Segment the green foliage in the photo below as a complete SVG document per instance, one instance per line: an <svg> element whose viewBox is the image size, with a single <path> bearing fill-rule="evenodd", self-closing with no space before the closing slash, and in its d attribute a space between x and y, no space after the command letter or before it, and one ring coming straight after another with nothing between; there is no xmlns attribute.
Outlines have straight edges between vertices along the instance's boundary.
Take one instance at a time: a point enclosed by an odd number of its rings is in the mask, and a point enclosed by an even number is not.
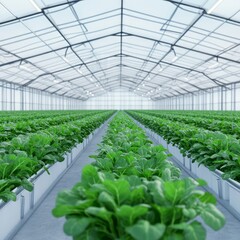
<svg viewBox="0 0 240 240"><path fill-rule="evenodd" d="M224 216L215 207L216 199L210 194L198 189L207 183L202 180L195 181L190 178L180 179L180 171L167 160L165 149L161 146L153 146L141 129L136 126L125 114L121 113L111 122L108 131L101 144L97 156L91 156L97 161L83 168L81 180L70 190L61 191L58 195L53 213L54 217L66 217L64 228L65 233L77 240L97 239L102 240L148 240L194 240L202 240L206 238L206 231L198 220L200 216L206 224L215 230L219 229L225 224Z"/></svg>
<svg viewBox="0 0 240 240"><path fill-rule="evenodd" d="M205 239L205 231L201 224L195 219L199 216L202 217L205 223L215 230L220 229L224 224L224 217L216 208L212 203L212 198L204 198L203 195L208 194L195 188L201 184L189 178L180 180L164 181L158 177L154 180L149 180L134 176L134 180L130 177L121 176L120 178L110 179L101 179L100 174L93 167L85 166L82 176L83 182L77 183L71 191L66 191L59 193L55 207L53 211L54 216L58 217L67 216L67 221L64 227L65 233L79 239L85 239L86 232L97 232L97 239L161 239L162 236L167 239L175 234L186 237L183 239ZM88 175L90 168L93 172L91 176ZM137 189L141 189L137 194L133 194ZM91 183L86 185L87 178ZM83 225L77 225L83 222Z"/></svg>
<svg viewBox="0 0 240 240"><path fill-rule="evenodd" d="M189 117L187 112L187 116L183 116L179 113L175 112L160 113L157 111L129 111L128 113L142 123L147 126L160 135L169 143L177 145L183 155L191 158L192 160L204 165L211 170L215 170L218 169L224 172L223 177L225 179L231 178L240 182L240 126L230 121L232 119L226 114L226 121L224 121L224 115L220 116L215 113L215 116L223 121L211 119L211 115L206 116L211 120L204 118L197 118L198 115Z"/></svg>
<svg viewBox="0 0 240 240"><path fill-rule="evenodd" d="M48 171L47 166L51 165L59 161L63 161L63 155L74 147L77 143L81 143L85 137L86 137L113 113L112 111L91 111L87 114L84 110L83 113L78 113L74 112L63 117L59 116L55 118L42 119L36 120L36 125L31 125L29 121L23 122L9 123L0 129L0 131L3 129L12 133L14 129L16 135L21 131L21 134L11 139L10 141L0 142L0 197L3 201L14 200L16 199L15 193L12 192L13 189L20 186L31 192L33 188L32 184L27 180L35 173L42 168ZM31 129L35 128L42 129L41 125L47 130L40 130L34 133L27 133L24 131L35 132ZM61 126L57 124L62 123ZM54 124L57 126L50 126Z"/></svg>

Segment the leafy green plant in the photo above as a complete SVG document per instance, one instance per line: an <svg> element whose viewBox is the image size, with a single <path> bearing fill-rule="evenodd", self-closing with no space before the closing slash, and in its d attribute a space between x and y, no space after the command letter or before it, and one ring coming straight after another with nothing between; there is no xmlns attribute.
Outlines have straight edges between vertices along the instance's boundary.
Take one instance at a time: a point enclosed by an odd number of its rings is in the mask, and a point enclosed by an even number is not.
<svg viewBox="0 0 240 240"><path fill-rule="evenodd" d="M219 169L225 173L221 176L225 179L231 178L240 182L240 140L231 135L227 135L223 133L217 131L213 132L205 129L181 123L177 121L171 121L157 117L149 116L147 111L143 114L140 112L132 112L128 112L128 113L142 123L147 126L160 135L169 143L178 146L182 154L191 158L192 160L204 165L211 170Z"/></svg>
<svg viewBox="0 0 240 240"><path fill-rule="evenodd" d="M21 186L26 189L26 190L31 191L33 187L31 182L28 181L28 179L34 172L37 168L38 166L38 162L27 157L26 153L19 151L15 154L7 154L2 158L0 158L0 198L4 201L12 200L16 200L16 196L12 191L15 187Z"/></svg>
<svg viewBox="0 0 240 240"><path fill-rule="evenodd" d="M16 195L11 191L15 188L21 186L30 191L32 190L32 185L27 179L43 167L50 174L47 165L51 165L58 161L64 160L63 156L66 152L71 150L77 143L81 143L86 136L113 114L113 111L104 111L100 113L96 110L95 115L92 111L89 116L80 120L71 121L58 126L53 126L44 131L39 131L35 133L29 133L12 138L11 141L0 142L0 197L3 201L14 200L16 199Z"/></svg>
<svg viewBox="0 0 240 240"><path fill-rule="evenodd" d="M168 181L164 181L157 177L150 181L144 178L140 178L136 176L122 176L116 180L114 174L107 172L100 172L90 164L83 169L82 177L82 181L75 185L72 190L59 193L53 213L55 217L67 216L67 220L64 226L65 233L75 239L145 239L168 239L173 236L177 239L183 239L187 240L198 239L205 239L206 233L205 229L196 217L201 217L205 223L215 230L220 229L224 224L224 216L216 209L214 196L196 189L196 187L202 185L202 181L196 182L188 178L180 180Z"/></svg>
<svg viewBox="0 0 240 240"><path fill-rule="evenodd" d="M194 181L190 178L180 179L180 171L168 161L163 146L153 146L139 127L124 114L120 112L110 124L108 131L102 142L99 146L98 155L92 156L96 162L83 168L80 181L70 190L61 191L58 195L53 213L54 217L67 217L64 226L64 232L75 240L93 239L116 240L114 239L131 240L154 239L173 240L204 240L206 236L206 231L203 225L198 221L201 217L205 224L215 230L221 229L225 222L224 216L216 207L216 199L210 194L197 188L206 184L203 180Z"/></svg>

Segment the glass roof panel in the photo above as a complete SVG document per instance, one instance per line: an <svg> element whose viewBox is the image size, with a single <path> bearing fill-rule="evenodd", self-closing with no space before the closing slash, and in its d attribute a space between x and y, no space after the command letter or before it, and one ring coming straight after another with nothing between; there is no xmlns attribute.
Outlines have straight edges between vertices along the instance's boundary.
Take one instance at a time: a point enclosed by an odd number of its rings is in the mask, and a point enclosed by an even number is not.
<svg viewBox="0 0 240 240"><path fill-rule="evenodd" d="M80 96L78 88L84 88L97 94L105 92L106 88L114 88L122 84L133 91L139 88L138 92L149 97L160 92L150 92L155 88L163 85L165 96L176 95L214 86L239 81L240 71L240 44L240 2L233 0L224 0L216 7L217 0L151 0L147 1L141 0L123 1L123 7L120 0L87 0L83 1L43 0L24 0L20 1L10 0L0 0L0 79L22 84L47 91L73 96ZM144 82L145 88L141 87Z"/></svg>

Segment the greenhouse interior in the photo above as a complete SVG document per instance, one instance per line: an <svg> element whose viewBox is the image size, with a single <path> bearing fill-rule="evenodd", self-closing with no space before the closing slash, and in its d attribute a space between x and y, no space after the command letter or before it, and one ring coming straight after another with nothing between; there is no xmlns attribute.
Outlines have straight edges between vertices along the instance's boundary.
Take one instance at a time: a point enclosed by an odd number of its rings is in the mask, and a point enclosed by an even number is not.
<svg viewBox="0 0 240 240"><path fill-rule="evenodd" d="M0 0L0 240L217 240L240 240L240 32L240 0L234 0L73 0Z"/></svg>

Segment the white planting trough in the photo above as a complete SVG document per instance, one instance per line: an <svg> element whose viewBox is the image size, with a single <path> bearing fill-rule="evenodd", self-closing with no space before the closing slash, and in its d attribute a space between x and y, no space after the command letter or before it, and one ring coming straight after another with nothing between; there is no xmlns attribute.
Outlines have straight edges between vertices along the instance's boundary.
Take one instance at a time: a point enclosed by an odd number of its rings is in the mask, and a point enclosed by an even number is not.
<svg viewBox="0 0 240 240"><path fill-rule="evenodd" d="M218 170L214 171L210 171L208 168L203 165L198 166L198 162L192 162L191 158L183 157L180 151L177 147L167 143L161 136L153 132L149 129L135 120L139 126L146 130L149 135L155 138L157 142L167 149L178 161L181 165L185 167L186 171L194 175L195 177L204 179L208 183L208 187L221 199L225 200L226 207L233 213L236 212L238 217L240 215L240 183L231 179L227 180L222 179L222 172Z"/></svg>
<svg viewBox="0 0 240 240"><path fill-rule="evenodd" d="M184 165L187 169L191 171L191 161L192 163L191 159L186 156L185 158L184 156Z"/></svg>
<svg viewBox="0 0 240 240"><path fill-rule="evenodd" d="M80 153L86 146L97 132L105 125L103 123L99 128L95 129L81 144L79 144L68 153L64 157L64 162L57 162L53 165L49 167L50 176L45 170L39 170L37 174L30 178L30 180L33 184L34 188L32 192L29 192L21 188L18 188L13 191L18 192L16 201L10 201L6 203L0 200L0 221L1 225L0 236L0 240L7 240L12 237L16 232L22 225L30 215L33 211L41 202L58 180L64 173L72 164ZM112 119L112 117L105 122L106 123Z"/></svg>
<svg viewBox="0 0 240 240"><path fill-rule="evenodd" d="M22 198L20 194L16 196L18 197L17 198L16 202L11 201L5 204L4 207L0 208L0 218L1 226L0 235L0 239L5 239L7 240L9 235L14 228L21 222L21 218Z"/></svg>

